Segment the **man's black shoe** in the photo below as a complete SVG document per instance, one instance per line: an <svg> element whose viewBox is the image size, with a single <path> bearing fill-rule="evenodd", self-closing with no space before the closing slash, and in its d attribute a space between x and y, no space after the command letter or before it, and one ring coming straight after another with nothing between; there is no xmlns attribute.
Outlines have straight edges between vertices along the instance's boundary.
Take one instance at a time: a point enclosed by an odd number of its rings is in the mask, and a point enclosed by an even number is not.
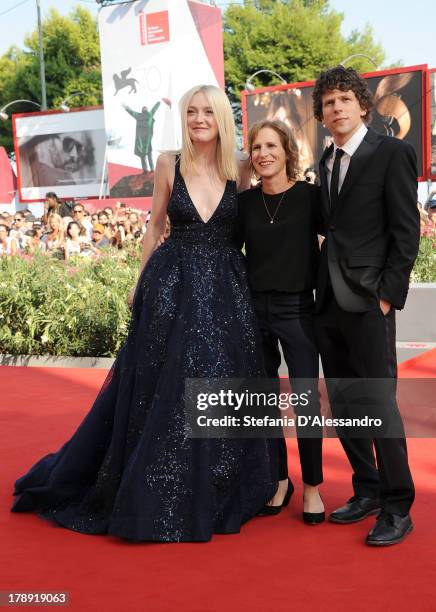
<svg viewBox="0 0 436 612"><path fill-rule="evenodd" d="M369 533L366 539L366 544L373 546L387 546L399 543L413 530L413 526L410 515L402 516L385 512L381 512L377 518L376 524L372 530Z"/></svg>
<svg viewBox="0 0 436 612"><path fill-rule="evenodd" d="M378 499L365 497L353 496L347 503L330 514L329 519L332 522L342 524L354 523L362 520L369 516L380 512L380 502Z"/></svg>

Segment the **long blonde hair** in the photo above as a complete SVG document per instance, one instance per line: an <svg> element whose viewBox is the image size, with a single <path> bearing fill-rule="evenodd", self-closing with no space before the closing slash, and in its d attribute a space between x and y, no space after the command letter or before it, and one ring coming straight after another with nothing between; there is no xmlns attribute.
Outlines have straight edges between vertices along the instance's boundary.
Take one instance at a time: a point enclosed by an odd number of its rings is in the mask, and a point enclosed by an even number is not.
<svg viewBox="0 0 436 612"><path fill-rule="evenodd" d="M213 85L199 85L192 88L184 94L180 102L180 106L182 129L182 145L180 153L181 161L180 166L182 175L186 176L196 172L195 150L189 135L187 119L187 111L192 98L197 93L202 92L206 97L214 114L218 129L217 146L217 167L219 176L223 180L238 180L238 169L235 156L236 146L235 125L232 111L229 100L223 90Z"/></svg>
<svg viewBox="0 0 436 612"><path fill-rule="evenodd" d="M47 234L49 240L51 240L50 237L54 232L51 223L52 220L56 220L58 223L58 228L57 233L56 240L58 244L63 244L65 241L65 232L63 227L62 218L58 213L53 212L48 215L47 225L49 230Z"/></svg>

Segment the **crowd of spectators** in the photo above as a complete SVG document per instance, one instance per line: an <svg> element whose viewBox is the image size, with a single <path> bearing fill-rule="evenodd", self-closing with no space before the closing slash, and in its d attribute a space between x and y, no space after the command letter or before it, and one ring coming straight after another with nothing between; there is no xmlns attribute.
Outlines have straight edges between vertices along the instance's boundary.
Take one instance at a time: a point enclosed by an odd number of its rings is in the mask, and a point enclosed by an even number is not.
<svg viewBox="0 0 436 612"><path fill-rule="evenodd" d="M127 207L123 202L117 202L114 207L108 206L89 212L82 202L61 202L54 193L50 192L46 196L43 216L37 219L28 209L11 214L4 212L0 213L0 255L9 255L32 254L42 252L58 258L67 260L74 256L89 257L98 257L105 250L120 250L133 243L141 243L150 213Z"/></svg>
<svg viewBox="0 0 436 612"><path fill-rule="evenodd" d="M105 250L120 250L133 243L141 243L149 217L149 212L127 207L123 202L117 202L115 207L107 206L90 213L84 204L78 201L70 203L60 201L54 192L46 194L43 217L35 218L29 210L22 210L12 215L7 212L0 213L0 255L33 254L38 251L52 255L58 258L69 260L72 256L97 257ZM436 192L432 192L424 206L418 203L421 222L421 235L431 238L436 246ZM169 221L166 229L169 235Z"/></svg>

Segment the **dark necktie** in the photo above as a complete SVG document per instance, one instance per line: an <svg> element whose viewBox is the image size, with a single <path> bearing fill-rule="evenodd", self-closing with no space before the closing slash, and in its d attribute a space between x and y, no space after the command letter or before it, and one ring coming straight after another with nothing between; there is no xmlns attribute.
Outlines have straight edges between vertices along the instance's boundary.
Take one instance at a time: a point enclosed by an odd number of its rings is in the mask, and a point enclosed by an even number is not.
<svg viewBox="0 0 436 612"><path fill-rule="evenodd" d="M330 189L330 209L333 210L337 204L339 191L339 179L341 159L344 153L343 149L337 148L333 165L331 178Z"/></svg>

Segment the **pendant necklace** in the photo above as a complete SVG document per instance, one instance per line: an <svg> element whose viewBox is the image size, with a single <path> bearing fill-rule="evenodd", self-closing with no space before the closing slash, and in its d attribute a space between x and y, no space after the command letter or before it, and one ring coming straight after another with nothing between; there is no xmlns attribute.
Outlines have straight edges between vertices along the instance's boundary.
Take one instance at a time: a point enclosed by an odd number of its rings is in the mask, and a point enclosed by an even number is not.
<svg viewBox="0 0 436 612"><path fill-rule="evenodd" d="M272 217L267 206L265 199L263 190L261 190L262 196L263 201L265 209L270 220L269 223L272 224L274 223L274 220L277 214L284 197L286 193L286 191L284 191L279 201L275 211Z"/></svg>

